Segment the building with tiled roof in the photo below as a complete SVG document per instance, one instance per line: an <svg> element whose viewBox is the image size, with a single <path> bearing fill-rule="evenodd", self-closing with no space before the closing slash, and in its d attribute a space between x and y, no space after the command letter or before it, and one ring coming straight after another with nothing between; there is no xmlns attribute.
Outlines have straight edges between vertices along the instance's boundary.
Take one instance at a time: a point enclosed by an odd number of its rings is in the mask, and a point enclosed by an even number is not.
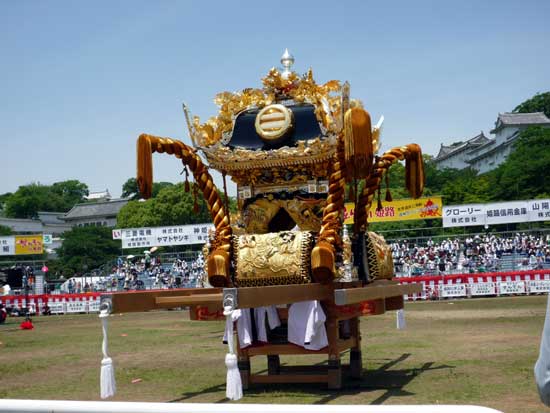
<svg viewBox="0 0 550 413"><path fill-rule="evenodd" d="M495 127L489 132L496 136L490 139L484 136L483 132L475 137L464 142L456 142L448 146L442 144L439 153L434 159L436 166L440 169L447 168L462 169L471 167L481 173L488 172L503 163L513 149L513 144L519 136L521 131L530 126L537 126L550 127L550 119L541 112L533 113L505 113L499 114L495 123Z"/></svg>
<svg viewBox="0 0 550 413"><path fill-rule="evenodd" d="M128 199L122 198L112 200L77 204L61 218L67 223L73 226L100 226L115 227L117 222L116 219L118 213L122 207L128 203Z"/></svg>

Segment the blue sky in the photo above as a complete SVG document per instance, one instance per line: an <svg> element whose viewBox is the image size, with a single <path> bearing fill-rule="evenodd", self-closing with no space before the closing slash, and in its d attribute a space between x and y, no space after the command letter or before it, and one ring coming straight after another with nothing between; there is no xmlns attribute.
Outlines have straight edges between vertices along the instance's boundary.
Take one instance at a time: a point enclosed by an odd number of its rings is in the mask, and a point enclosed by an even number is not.
<svg viewBox="0 0 550 413"><path fill-rule="evenodd" d="M435 156L441 144L469 138L483 130L487 135L499 112L511 111L515 106L536 93L550 90L550 1L432 1L281 2L87 1L0 1L0 173L0 194L32 182L48 183L75 178L87 183L92 192L108 188L114 196L120 195L122 183L135 174L135 139L143 132L189 141L180 105L184 100L203 120L217 112L212 97L223 89L231 91L260 86L260 80L272 66L278 66L280 55L287 46L296 58L295 71L303 73L311 66L319 83L334 79L350 81L352 96L361 99L376 121L382 113L386 120L382 138L383 148L415 142L420 144L425 152ZM180 162L165 155L154 155L155 180L179 181Z"/></svg>

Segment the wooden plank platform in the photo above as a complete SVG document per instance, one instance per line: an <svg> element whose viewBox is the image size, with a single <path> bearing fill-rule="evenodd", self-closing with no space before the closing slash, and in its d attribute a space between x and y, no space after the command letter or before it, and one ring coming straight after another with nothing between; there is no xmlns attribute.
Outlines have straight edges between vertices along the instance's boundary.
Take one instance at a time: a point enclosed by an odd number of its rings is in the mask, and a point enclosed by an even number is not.
<svg viewBox="0 0 550 413"><path fill-rule="evenodd" d="M239 349L240 354L250 357L266 355L297 355L320 354L328 354L328 347L318 350L309 350L299 346L289 343L283 343L281 344L269 344L258 346L248 347L243 349ZM357 345L357 339L354 337L349 337L351 338L338 340L337 347L339 352L342 352L351 348Z"/></svg>
<svg viewBox="0 0 550 413"><path fill-rule="evenodd" d="M196 294L192 295L162 296L155 298L155 302L158 308L170 308L187 306L200 305L204 305L219 304L220 309L222 306L223 293L216 293L214 294Z"/></svg>
<svg viewBox="0 0 550 413"><path fill-rule="evenodd" d="M342 305L358 303L363 301L367 301L387 298L392 297L402 296L406 294L420 293L422 289L421 284L415 284L401 285L396 283L384 282L375 282L364 287L359 288L341 289L334 290L334 301L336 305Z"/></svg>
<svg viewBox="0 0 550 413"><path fill-rule="evenodd" d="M204 296L208 296L207 300L211 300L213 294L219 294L220 298L219 304L221 308L221 299L223 288L187 288L185 289L155 290L124 292L111 293L107 294L102 294L103 297L111 300L112 304L111 313L117 313L138 312L149 311L161 308L175 308L183 305L173 303L166 306L160 307L157 301L158 298L177 297Z"/></svg>

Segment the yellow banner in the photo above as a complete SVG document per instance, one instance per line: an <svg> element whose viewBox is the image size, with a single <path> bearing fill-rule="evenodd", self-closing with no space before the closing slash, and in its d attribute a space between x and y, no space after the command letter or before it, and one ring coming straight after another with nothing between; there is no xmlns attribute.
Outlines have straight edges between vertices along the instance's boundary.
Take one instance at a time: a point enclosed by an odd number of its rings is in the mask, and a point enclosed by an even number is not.
<svg viewBox="0 0 550 413"><path fill-rule="evenodd" d="M43 235L15 235L15 255L36 254L43 254Z"/></svg>
<svg viewBox="0 0 550 413"><path fill-rule="evenodd" d="M426 197L415 199L405 199L395 200L391 202L382 202L382 209L377 211L377 204L374 200L368 213L368 222L389 222L406 220L433 219L442 218L442 201L441 197ZM354 215L354 203L346 203L345 219L344 224L352 224Z"/></svg>

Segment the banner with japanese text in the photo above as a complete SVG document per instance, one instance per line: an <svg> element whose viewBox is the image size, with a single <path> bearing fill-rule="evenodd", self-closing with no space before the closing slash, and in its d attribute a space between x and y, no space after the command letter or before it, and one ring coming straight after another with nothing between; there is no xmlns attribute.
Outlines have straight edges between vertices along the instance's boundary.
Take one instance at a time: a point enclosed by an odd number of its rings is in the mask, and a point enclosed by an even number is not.
<svg viewBox="0 0 550 413"><path fill-rule="evenodd" d="M9 255L15 255L15 237L13 236L3 236L1 237L0 238L0 256Z"/></svg>
<svg viewBox="0 0 550 413"><path fill-rule="evenodd" d="M41 254L43 253L43 235L42 234L38 235L15 235L15 255Z"/></svg>
<svg viewBox="0 0 550 413"><path fill-rule="evenodd" d="M443 207L443 227L448 227L504 224L509 223L531 222L540 221L550 221L550 199L543 199L539 200L515 201L483 204L472 204L447 206Z"/></svg>
<svg viewBox="0 0 550 413"><path fill-rule="evenodd" d="M122 248L149 248L155 246L187 245L196 244L205 244L208 240L209 232L216 229L211 223L206 224L197 224L177 226L134 228L122 229L113 231L113 238L118 237L122 240Z"/></svg>
<svg viewBox="0 0 550 413"><path fill-rule="evenodd" d="M408 220L431 219L435 219L442 218L442 211L443 209L441 197L425 197L416 199L402 199L389 202L385 201L382 204L382 209L378 210L376 202L373 202L368 213L368 222L387 222ZM346 203L345 218L344 224L352 224L354 215L354 203Z"/></svg>

